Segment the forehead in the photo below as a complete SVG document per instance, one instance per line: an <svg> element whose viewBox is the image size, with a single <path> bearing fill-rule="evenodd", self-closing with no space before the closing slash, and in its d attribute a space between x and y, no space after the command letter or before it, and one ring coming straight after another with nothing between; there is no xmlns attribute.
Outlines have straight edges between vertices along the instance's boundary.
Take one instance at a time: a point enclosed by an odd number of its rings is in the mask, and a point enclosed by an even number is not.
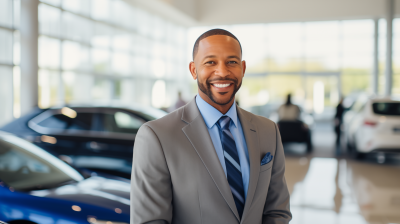
<svg viewBox="0 0 400 224"><path fill-rule="evenodd" d="M237 40L229 36L221 35L214 35L203 39L199 42L198 53L200 55L207 56L205 55L211 54L226 53L231 55L233 54L239 56L241 56L240 44Z"/></svg>

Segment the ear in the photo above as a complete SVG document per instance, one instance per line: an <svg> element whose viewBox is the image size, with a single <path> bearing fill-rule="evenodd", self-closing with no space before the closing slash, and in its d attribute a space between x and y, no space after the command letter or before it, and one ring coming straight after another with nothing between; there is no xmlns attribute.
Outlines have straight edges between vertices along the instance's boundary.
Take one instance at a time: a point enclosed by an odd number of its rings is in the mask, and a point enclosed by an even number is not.
<svg viewBox="0 0 400 224"><path fill-rule="evenodd" d="M194 80L198 79L197 78L197 75L195 65L196 64L192 61L191 63L190 61L189 68L189 69Z"/></svg>
<svg viewBox="0 0 400 224"><path fill-rule="evenodd" d="M242 63L242 68L243 76L244 76L246 69L246 61L243 60Z"/></svg>

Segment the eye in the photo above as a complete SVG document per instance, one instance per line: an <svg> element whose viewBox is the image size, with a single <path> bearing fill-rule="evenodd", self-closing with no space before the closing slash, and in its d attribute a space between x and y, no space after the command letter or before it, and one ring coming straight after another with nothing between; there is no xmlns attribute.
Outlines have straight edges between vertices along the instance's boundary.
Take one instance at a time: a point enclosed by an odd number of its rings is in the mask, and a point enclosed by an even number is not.
<svg viewBox="0 0 400 224"><path fill-rule="evenodd" d="M229 61L228 64L238 64L238 62L236 61Z"/></svg>
<svg viewBox="0 0 400 224"><path fill-rule="evenodd" d="M213 61L208 61L204 64L208 64L211 65L216 63Z"/></svg>

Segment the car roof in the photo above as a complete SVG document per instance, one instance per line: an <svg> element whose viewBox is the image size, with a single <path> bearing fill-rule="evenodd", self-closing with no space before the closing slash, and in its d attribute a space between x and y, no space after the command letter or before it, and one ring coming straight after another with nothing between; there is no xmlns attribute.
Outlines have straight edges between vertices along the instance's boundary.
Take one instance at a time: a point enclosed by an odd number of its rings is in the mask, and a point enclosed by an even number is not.
<svg viewBox="0 0 400 224"><path fill-rule="evenodd" d="M116 109L129 110L140 113L147 114L157 119L162 117L166 115L168 113L164 111L159 109L147 106L144 106L136 104L132 104L128 105L119 103L111 103L109 104L73 104L59 105L48 108L49 109L60 109L64 107L75 108L107 108Z"/></svg>
<svg viewBox="0 0 400 224"><path fill-rule="evenodd" d="M370 100L372 103L377 102L400 102L400 98L399 97L389 96L373 96L375 97L371 97Z"/></svg>
<svg viewBox="0 0 400 224"><path fill-rule="evenodd" d="M89 103L91 104L83 103L73 103L69 104L55 105L47 109L57 109L65 107L76 108L108 108L123 109L138 110L140 111L146 109L153 109L158 110L158 109L147 106L140 105L136 104L131 104L129 105L117 103L106 103L108 104L102 103Z"/></svg>
<svg viewBox="0 0 400 224"><path fill-rule="evenodd" d="M13 134L8 132L0 131L0 138L4 136L16 136Z"/></svg>

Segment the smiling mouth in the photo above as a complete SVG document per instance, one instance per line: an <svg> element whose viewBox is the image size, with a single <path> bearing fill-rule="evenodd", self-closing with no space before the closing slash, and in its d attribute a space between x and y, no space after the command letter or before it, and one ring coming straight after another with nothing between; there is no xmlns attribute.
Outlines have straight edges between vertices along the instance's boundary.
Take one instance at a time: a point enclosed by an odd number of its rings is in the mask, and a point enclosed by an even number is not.
<svg viewBox="0 0 400 224"><path fill-rule="evenodd" d="M215 84L211 84L215 87L220 88L224 88L228 87L232 85L232 83L227 83L221 84L217 83Z"/></svg>

